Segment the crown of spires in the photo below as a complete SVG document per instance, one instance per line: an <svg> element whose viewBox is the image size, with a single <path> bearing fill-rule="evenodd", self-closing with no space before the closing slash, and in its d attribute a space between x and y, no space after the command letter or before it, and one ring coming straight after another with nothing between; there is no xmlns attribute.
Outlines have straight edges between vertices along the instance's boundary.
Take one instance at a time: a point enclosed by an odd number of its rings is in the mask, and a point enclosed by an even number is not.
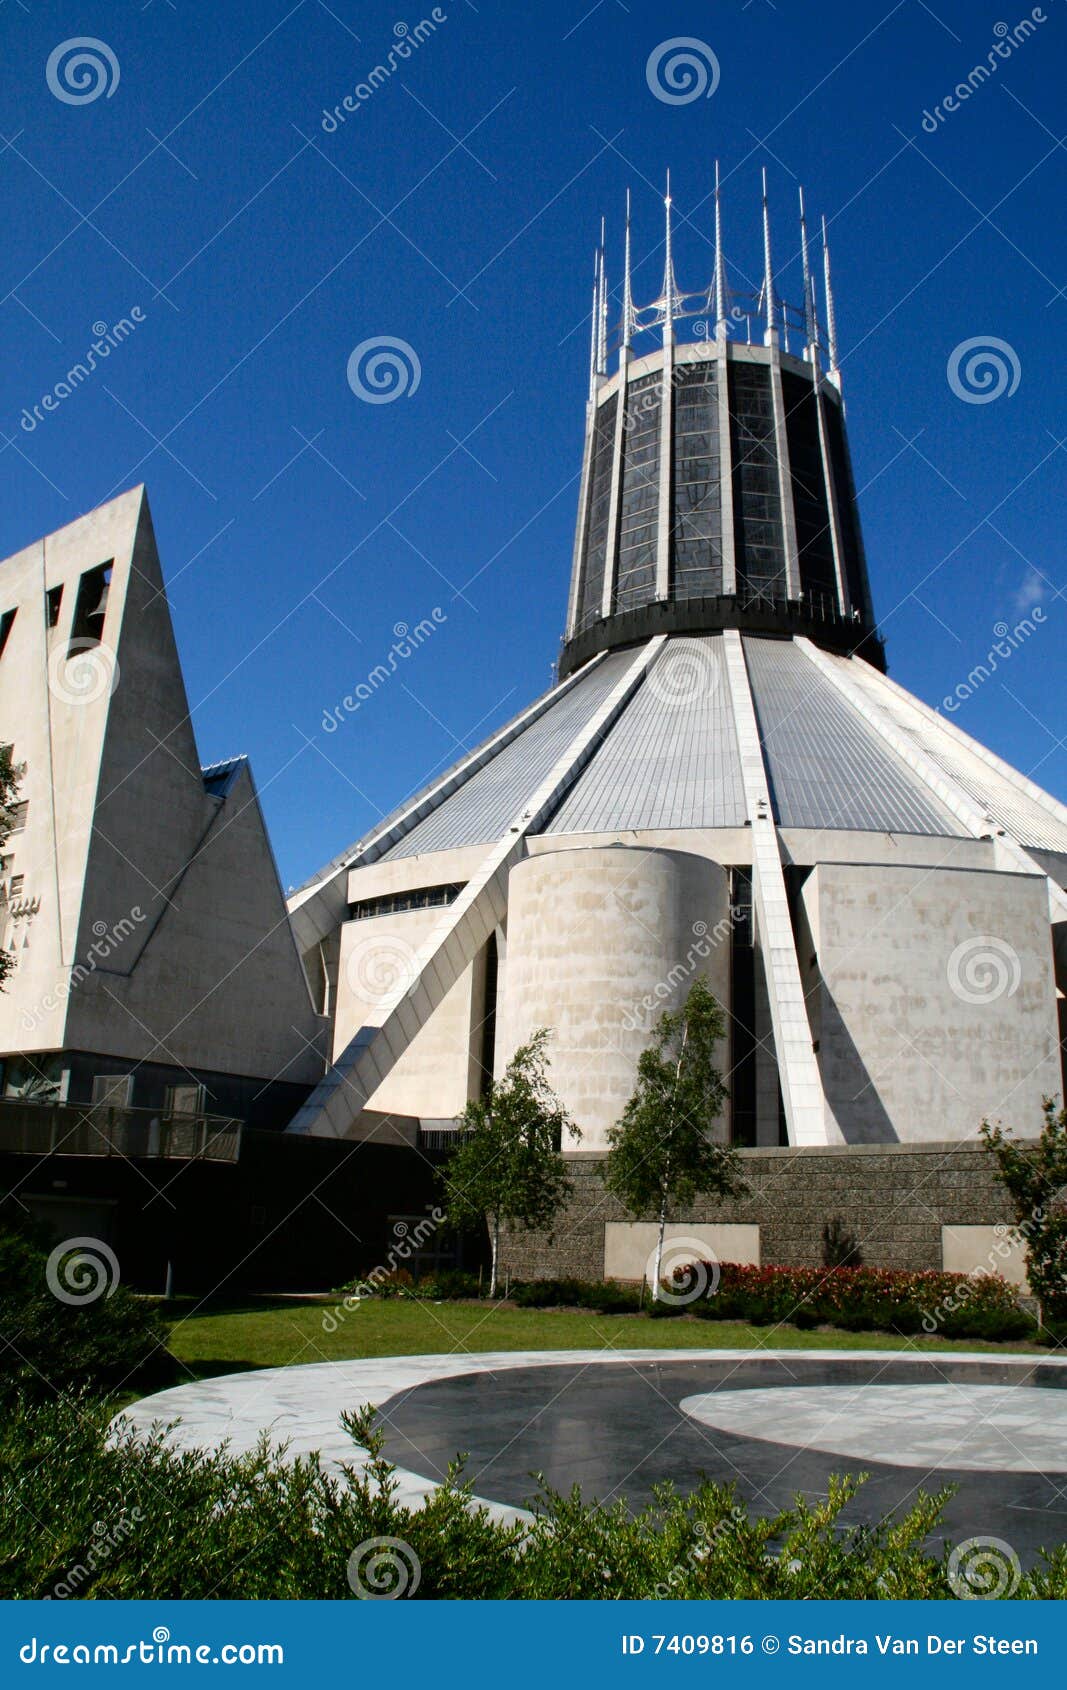
<svg viewBox="0 0 1067 1690"><path fill-rule="evenodd" d="M613 327L609 322L609 293L606 274L605 224L602 218L600 242L595 254L591 344L591 397L607 374L610 344L629 354L635 334L659 328L665 344L673 342L676 322L700 316L714 322L714 338L724 340L745 319L750 342L753 317L761 321L764 345L776 346L780 336L788 353L791 328L801 337L804 358L817 367L825 345L829 376L839 383L838 346L826 218L821 218L825 336L820 321L815 278L811 267L803 189L799 190L800 252L803 276L803 300L795 307L776 293L773 267L770 211L766 169L762 173L763 278L759 291L731 289L728 285L722 231L722 198L719 163L716 159L714 178L714 263L710 284L699 293L680 289L674 269L672 193L668 170L664 200L664 269L661 295L644 306L635 305L633 287L630 191L626 196L625 239L621 317Z"/></svg>

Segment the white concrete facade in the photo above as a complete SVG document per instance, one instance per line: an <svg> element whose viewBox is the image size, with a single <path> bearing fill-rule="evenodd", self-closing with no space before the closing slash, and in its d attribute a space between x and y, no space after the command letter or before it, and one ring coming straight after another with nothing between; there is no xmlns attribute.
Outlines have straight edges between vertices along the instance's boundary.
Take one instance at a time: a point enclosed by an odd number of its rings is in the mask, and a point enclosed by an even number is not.
<svg viewBox="0 0 1067 1690"><path fill-rule="evenodd" d="M3 847L0 929L17 966L0 998L0 1044L9 1095L39 1082L66 1096L72 1070L88 1086L97 1070L131 1076L122 1101L137 1104L138 1075L171 1069L177 1086L203 1079L202 1108L212 1109L212 1076L307 1088L323 1070L325 1026L310 997L248 764L241 758L203 770L195 742L144 488L136 488L0 564L0 611L8 625L0 662L0 729L23 770L20 824Z"/></svg>

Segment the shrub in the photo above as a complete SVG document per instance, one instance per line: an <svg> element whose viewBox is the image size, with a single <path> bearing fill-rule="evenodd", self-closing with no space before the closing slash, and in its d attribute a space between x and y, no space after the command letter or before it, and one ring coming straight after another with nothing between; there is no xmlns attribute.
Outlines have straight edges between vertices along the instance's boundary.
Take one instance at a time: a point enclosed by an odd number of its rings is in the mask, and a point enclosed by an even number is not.
<svg viewBox="0 0 1067 1690"><path fill-rule="evenodd" d="M587 1309L603 1314L630 1314L639 1312L641 1305L641 1292L637 1289L607 1281L585 1281L567 1278L517 1282L511 1287L510 1296L518 1307L539 1309L564 1307Z"/></svg>
<svg viewBox="0 0 1067 1690"><path fill-rule="evenodd" d="M846 1267L830 1268L720 1264L716 1292L690 1306L693 1313L708 1320L742 1320L758 1326L788 1323L807 1329L824 1323L847 1331L880 1330L908 1335L925 1333L957 1338L1014 1339L1035 1334L1035 1323L1020 1309L1014 1288L999 1276ZM708 1266L710 1283L715 1284L713 1270Z"/></svg>
<svg viewBox="0 0 1067 1690"><path fill-rule="evenodd" d="M831 1217L824 1225L822 1232L822 1264L828 1267L845 1266L860 1267L863 1263L862 1252L856 1235L848 1229L839 1217Z"/></svg>
<svg viewBox="0 0 1067 1690"><path fill-rule="evenodd" d="M377 1274L367 1278L355 1277L337 1290L335 1295L342 1297L348 1295L377 1296L384 1299L404 1297L433 1301L476 1299L481 1295L478 1277L472 1273L453 1270L442 1270L416 1280L408 1269L398 1269L385 1274Z"/></svg>
<svg viewBox="0 0 1067 1690"><path fill-rule="evenodd" d="M62 1301L49 1287L46 1275L48 1255L39 1233L30 1226L17 1230L10 1226L0 1233L0 1396L16 1389L38 1397L83 1388L99 1392L165 1383L173 1376L174 1362L166 1348L167 1328L157 1309L119 1285L90 1303L75 1305Z"/></svg>
<svg viewBox="0 0 1067 1690"><path fill-rule="evenodd" d="M861 1481L833 1477L823 1500L796 1498L792 1507L774 1516L750 1515L730 1486L704 1483L689 1497L662 1486L651 1505L632 1514L623 1500L614 1509L545 1491L532 1524L506 1525L473 1506L457 1466L421 1510L398 1502L394 1470L383 1458L371 1410L343 1419L347 1430L372 1455L369 1469L348 1470L348 1483L326 1473L316 1457L289 1462L265 1444L250 1454L174 1451L159 1432L143 1442L107 1436L104 1416L87 1401L57 1400L42 1407L19 1399L0 1421L0 1514L7 1525L0 1551L0 1598L83 1597L117 1599L351 1599L350 1568L365 1568L369 1540L393 1539L392 1562L418 1598L635 1599L648 1598L951 1599L946 1557L924 1549L947 1496L920 1495L906 1515L868 1525L845 1525L840 1517ZM1021 1580L1016 1598L1067 1597L1067 1552L1061 1549Z"/></svg>

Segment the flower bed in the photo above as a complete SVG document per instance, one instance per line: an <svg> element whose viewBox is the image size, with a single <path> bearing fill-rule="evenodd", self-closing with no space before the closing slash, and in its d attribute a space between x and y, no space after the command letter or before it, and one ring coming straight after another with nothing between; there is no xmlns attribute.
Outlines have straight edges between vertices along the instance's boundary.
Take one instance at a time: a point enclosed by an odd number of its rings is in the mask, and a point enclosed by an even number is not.
<svg viewBox="0 0 1067 1690"><path fill-rule="evenodd" d="M921 1333L989 1339L1016 1338L1032 1334L1036 1324L1019 1306L1015 1287L994 1274L968 1275L934 1271L916 1272L873 1268L754 1266L727 1263L717 1266L702 1264L711 1291L688 1306L691 1313L710 1320L741 1320L758 1325L788 1323L801 1328L828 1325L848 1330L886 1330L908 1335ZM692 1270L683 1266L675 1272L673 1290L683 1289Z"/></svg>

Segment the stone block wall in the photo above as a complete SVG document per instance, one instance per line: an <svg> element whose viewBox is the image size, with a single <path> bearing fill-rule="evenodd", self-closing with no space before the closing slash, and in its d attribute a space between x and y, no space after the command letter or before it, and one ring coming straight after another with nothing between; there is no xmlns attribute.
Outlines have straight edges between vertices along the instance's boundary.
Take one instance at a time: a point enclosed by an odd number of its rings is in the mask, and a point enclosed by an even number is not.
<svg viewBox="0 0 1067 1690"><path fill-rule="evenodd" d="M1006 1224L1013 1220L1010 1202L995 1176L992 1160L979 1143L815 1149L758 1149L739 1152L748 1194L725 1202L703 1201L669 1216L671 1222L758 1224L763 1264L820 1265L822 1225L835 1216L860 1240L865 1265L916 1270L942 1268L942 1227ZM552 1236L513 1230L502 1240L502 1270L512 1278L577 1277L596 1280L604 1276L604 1223L629 1219L619 1204L605 1192L598 1173L601 1157L579 1155L570 1160L575 1193Z"/></svg>

